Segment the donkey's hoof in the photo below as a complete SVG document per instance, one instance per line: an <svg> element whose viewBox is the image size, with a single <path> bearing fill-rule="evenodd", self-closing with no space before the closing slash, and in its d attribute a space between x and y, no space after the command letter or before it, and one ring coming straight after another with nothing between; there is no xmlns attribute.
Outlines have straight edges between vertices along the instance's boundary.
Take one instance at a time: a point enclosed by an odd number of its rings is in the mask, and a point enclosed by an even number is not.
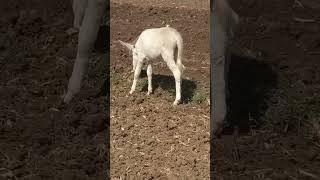
<svg viewBox="0 0 320 180"><path fill-rule="evenodd" d="M73 94L69 93L68 93L64 96L63 101L64 103L69 104L73 97Z"/></svg>
<svg viewBox="0 0 320 180"><path fill-rule="evenodd" d="M178 106L176 105L180 104L180 100L175 100L173 104L173 106Z"/></svg>
<svg viewBox="0 0 320 180"><path fill-rule="evenodd" d="M220 123L216 122L214 125L213 129L212 130L212 135L217 138L221 138L223 127L222 123Z"/></svg>

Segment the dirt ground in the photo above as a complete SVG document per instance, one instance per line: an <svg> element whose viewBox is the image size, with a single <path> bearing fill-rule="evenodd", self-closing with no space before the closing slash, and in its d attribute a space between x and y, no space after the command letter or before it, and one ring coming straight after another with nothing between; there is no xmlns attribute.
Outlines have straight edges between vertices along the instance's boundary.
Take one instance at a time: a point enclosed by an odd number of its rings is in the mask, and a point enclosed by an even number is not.
<svg viewBox="0 0 320 180"><path fill-rule="evenodd" d="M319 129L320 101L318 92L320 87L319 38L316 34L319 30L319 3L313 0L295 1L273 1L244 0L231 2L232 6L242 18L242 23L232 46L233 53L229 79L231 91L229 102L231 113L228 119L223 138L214 140L211 145L211 177L219 179L317 179L319 175L320 160ZM133 74L128 73L131 69L131 60L128 52L116 42L111 42L111 65L112 71L111 84L111 176L116 177L135 176L149 178L187 176L199 179L208 178L207 164L205 159L207 151L207 136L208 120L203 119L204 124L199 124L201 115L208 113L206 101L199 103L194 95L185 94L188 100L178 108L169 107L173 96L164 81L171 82L171 89L173 89L172 77L162 78L163 74L171 76L165 66L160 63L157 67L155 81L160 85L153 96L145 97L146 79L144 74L142 81L142 92L137 92L132 96L128 96ZM172 0L156 2L153 8L148 7L152 2L130 1L130 5L122 2L112 4L111 39L115 41L119 39L130 42L146 27L159 27L171 21L170 25L180 30L186 40L186 66L191 68L185 75L186 80L196 81L195 94L203 94L207 97L208 75L199 70L207 67L199 64L207 61L208 56L206 43L208 22L206 8L193 2L183 1L180 7L170 8ZM190 135L188 124L196 124L199 130ZM193 61L192 57L198 56L207 55L202 61L198 58ZM190 151L190 147L198 147L196 154ZM183 88L190 90L191 84ZM171 122L174 126L173 131L170 126ZM200 163L191 163L192 159ZM191 139L189 143L185 143L187 139ZM176 2L173 6L180 6ZM199 35L200 30L204 36ZM194 15L196 20L191 19Z"/></svg>
<svg viewBox="0 0 320 180"><path fill-rule="evenodd" d="M173 1L151 1L131 0L129 1L112 1L111 8L111 77L110 110L111 114L110 129L110 156L111 166L110 170L111 178L121 178L154 179L180 177L190 177L200 179L209 179L209 127L210 107L208 103L209 97L210 62L209 39L209 1L202 1L195 3L191 1L183 1L172 4ZM184 40L184 54L183 63L187 69L183 75L182 90L183 104L176 107L172 106L175 96L175 85L173 75L161 58L155 61L153 68L154 75L153 77L154 93L146 97L147 78L144 70L136 91L133 95L129 95L133 76L130 72L132 68L132 60L127 49L119 44L117 40L131 42L146 28L162 27L167 24L177 29L181 34ZM155 2L152 7L150 2Z"/></svg>
<svg viewBox="0 0 320 180"><path fill-rule="evenodd" d="M104 52L95 51L92 55L88 74L85 80L81 94L68 106L60 106L61 97L66 89L69 77L72 71L73 63L76 54L77 34L68 34L68 29L72 27L73 16L70 2L61 0L55 1L46 1L34 0L22 1L11 0L7 1L1 1L0 6L1 17L0 26L0 125L0 179L28 179L32 180L41 179L105 179L108 159L108 138L107 119L108 111L106 94L95 96L106 78L107 65L103 65L109 56ZM97 50L101 46L97 43Z"/></svg>
<svg viewBox="0 0 320 180"><path fill-rule="evenodd" d="M320 157L319 127L320 115L320 64L319 60L320 52L320 3L315 0L289 0L275 1L249 0L231 1L232 6L242 18L241 26L232 47L233 53L230 78L231 98L229 102L231 113L222 139L215 139L209 148L209 75L209 5L207 1L173 0L146 1L138 0L113 0L111 6L111 66L110 157L111 164L110 173L113 178L136 177L140 179L167 179L174 176L201 179L209 179L209 160L211 177L218 179L319 179ZM33 0L23 1L9 0L0 2L0 179L104 179L108 173L109 145L108 94L99 92L104 88L103 84L108 77L107 68L108 55L102 45L98 43L92 55L88 72L83 84L81 92L69 106L60 106L61 96L66 88L76 54L77 34L68 34L68 30L72 25L72 13L69 0L47 1ZM169 24L179 30L184 38L185 48L183 63L187 68L183 77L183 104L175 108L171 106L175 94L173 77L165 64L159 61L154 67L154 95L146 96L146 76L144 71L135 95L128 96L133 77L129 72L132 66L130 57L126 49L116 42L119 39L129 42L133 41L143 29L150 27L160 27ZM235 125L239 127L239 134L230 135ZM98 39L104 39L103 28Z"/></svg>
<svg viewBox="0 0 320 180"><path fill-rule="evenodd" d="M319 179L320 175L320 130L319 126L320 120L320 98L319 94L320 86L320 38L319 34L320 26L320 2L313 0L284 0L280 1L244 0L237 1L232 0L231 5L242 18L241 26L232 47L233 54L230 72L231 97L229 101L231 112L223 139L215 140L212 144L211 169L212 175L218 179ZM238 134L230 135L233 126L238 126Z"/></svg>

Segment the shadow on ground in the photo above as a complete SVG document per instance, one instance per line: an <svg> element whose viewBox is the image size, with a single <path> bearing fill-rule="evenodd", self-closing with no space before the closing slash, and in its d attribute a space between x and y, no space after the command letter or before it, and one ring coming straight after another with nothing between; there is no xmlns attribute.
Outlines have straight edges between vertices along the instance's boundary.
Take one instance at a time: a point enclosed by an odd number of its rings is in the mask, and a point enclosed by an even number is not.
<svg viewBox="0 0 320 180"><path fill-rule="evenodd" d="M175 81L173 76L171 75L167 75L153 74L152 79L153 91L160 87L164 90L170 92L175 98ZM190 103L192 100L195 94L195 91L197 87L196 83L190 80L182 79L182 83L181 92L182 103ZM142 69L140 77L141 78L147 77L146 71ZM142 88L143 93L144 92L146 92L148 88L148 84L146 82Z"/></svg>
<svg viewBox="0 0 320 180"><path fill-rule="evenodd" d="M105 53L110 51L110 45L109 47L110 41L110 27L105 25L99 28L98 35L94 45L95 50L98 52L100 52Z"/></svg>
<svg viewBox="0 0 320 180"><path fill-rule="evenodd" d="M98 37L95 42L95 51L101 53L105 53L105 55L101 60L103 61L99 63L99 66L101 67L97 68L101 70L98 70L98 71L103 74L99 74L104 77L104 79L103 84L95 95L95 97L104 96L109 96L110 90L110 64L110 45L109 47L110 41L110 27L105 25L99 28Z"/></svg>
<svg viewBox="0 0 320 180"><path fill-rule="evenodd" d="M232 127L236 126L240 128L238 129L243 132L248 132L250 129L250 127L257 127L263 125L263 122L261 122L261 116L267 108L267 101L272 90L276 88L277 84L277 77L276 73L272 70L271 65L263 62L260 62L254 59L232 55L231 60L229 75L229 79L230 97L228 100L229 113L227 119L228 124L224 133L232 132ZM254 121L250 120L254 118Z"/></svg>

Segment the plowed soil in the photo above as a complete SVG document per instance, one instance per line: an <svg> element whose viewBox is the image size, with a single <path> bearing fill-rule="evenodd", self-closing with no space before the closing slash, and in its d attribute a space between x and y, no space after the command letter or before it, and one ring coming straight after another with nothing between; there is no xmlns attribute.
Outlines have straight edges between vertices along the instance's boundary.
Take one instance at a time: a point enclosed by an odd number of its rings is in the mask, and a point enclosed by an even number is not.
<svg viewBox="0 0 320 180"><path fill-rule="evenodd" d="M1 20L0 25L0 162L0 179L22 179L26 180L47 179L105 179L107 172L108 143L107 134L107 122L106 95L95 96L104 82L107 66L102 64L107 60L107 53L95 51L90 60L89 72L85 79L81 93L67 106L61 106L61 97L66 89L69 77L72 71L73 62L76 55L77 39L77 34L68 34L68 29L72 27L73 16L70 1L43 1L37 0L31 1L0 1Z"/></svg>
<svg viewBox="0 0 320 180"><path fill-rule="evenodd" d="M210 107L208 103L209 97L210 62L209 39L209 2L203 1L196 3L192 1L141 1L133 0L131 1L112 1L111 8L111 105L111 130L110 138L111 148L111 169L110 173L112 178L123 178L152 179L181 177L190 177L200 179L209 179L209 117ZM132 69L132 57L130 57L129 51L120 45L117 40L132 42L144 29L162 27L167 24L178 30L184 39L184 53L183 64L187 67L183 76L182 91L183 103L176 107L172 106L175 96L175 85L173 76L164 61L160 58L153 64L153 77L154 93L149 96L146 95L147 80L145 71L143 71L137 88L134 94L129 95L133 78Z"/></svg>
<svg viewBox="0 0 320 180"><path fill-rule="evenodd" d="M231 97L229 101L231 113L222 139L214 140L212 144L211 169L213 176L217 179L280 179L319 179L320 175L320 148L319 144L320 102L319 90L320 86L320 38L319 34L320 26L320 2L312 0L286 0L280 1L244 0L238 1L232 0L231 5L242 19L239 31L236 36L232 47L233 55L230 70L231 74L229 79L231 91ZM238 133L231 134L232 127L238 127Z"/></svg>
<svg viewBox="0 0 320 180"><path fill-rule="evenodd" d="M209 77L210 73L209 26L209 2L185 0L178 1L170 0L149 1L135 0L111 0L111 58L110 131L108 129L109 115L107 98L103 84L107 78L108 54L97 45L91 57L88 72L79 95L67 106L60 103L70 75L76 53L77 33L71 35L68 30L72 25L72 13L70 1L45 1L35 0L23 1L9 0L0 2L0 179L104 179L108 173L109 140L107 135L110 132L110 173L112 178L134 177L138 179L167 179L189 177L195 179L209 179L210 174L215 179L319 179L320 159L319 125L320 117L320 62L320 3L315 0L287 0L277 1L249 0L231 1L231 5L243 20L232 47L233 54L230 72L231 97L229 101L231 113L226 124L225 132L221 139L214 139L211 144L211 154L209 159ZM183 63L187 68L183 76L182 88L183 104L172 108L175 94L173 76L161 59L154 66L154 93L146 97L146 74L143 70L137 91L133 95L129 95L133 76L130 72L132 68L131 58L128 51L115 41L120 40L131 42L146 28L165 26L167 24L177 29L184 39L185 47ZM230 135L238 129L231 127L239 127L239 134ZM99 39L104 39L103 31ZM209 160L212 166L209 172Z"/></svg>
<svg viewBox="0 0 320 180"><path fill-rule="evenodd" d="M266 2L255 0L251 1L232 1L231 6L238 12L242 19L239 31L236 35L232 48L233 53L229 79L231 91L229 102L231 113L226 126L223 138L213 140L211 148L211 177L222 179L314 179L319 177L318 170L320 166L319 155L319 85L320 81L319 66L319 39L317 35L319 28L319 4L313 0L297 1ZM149 178L169 177L176 176L180 177L187 176L195 178L208 178L206 169L196 170L191 168L191 162L181 166L180 162L186 158L197 157L207 149L200 147L196 156L188 150L188 146L180 145L181 140L175 140L181 137L188 137L188 129L180 119L186 119L191 122L198 122L197 117L204 107L188 111L188 115L192 114L195 118L186 118L183 109L192 106L199 106L193 101L188 101L176 109L170 107L174 94L167 97L165 88L157 89L154 95L149 97L145 96L146 86L146 77L141 77L144 84L141 88L142 92L138 92L131 96L127 95L132 82L131 61L128 51L115 42L111 42L111 47L113 75L111 79L112 83L111 126L111 174L115 177L135 176ZM117 3L112 5L113 9L111 34L114 41L120 39L131 43L137 37L142 30L148 27L158 27L168 24L179 29L186 39L192 38L192 42L187 42L186 65L200 72L199 60L194 64L189 64L191 55L205 50L195 45L203 39L198 37L198 29L205 28L205 16L192 23L188 15L197 12L196 17L206 13L205 8L191 1L188 6L184 0L180 6L169 1L148 2L130 1L130 4ZM171 75L160 63L155 76ZM173 89L172 75L171 79L159 78L158 82L160 87L171 83ZM196 79L201 76L195 72L190 71L185 74L186 78ZM170 131L172 118L178 122L174 126L174 133L183 136L176 136ZM205 87L209 84L208 79L203 78L197 82ZM194 167L206 167L204 162L200 165ZM190 139L201 133L193 133ZM183 22L178 15L184 15ZM190 140L193 147L197 144ZM198 123L197 127L201 129L202 125ZM172 25L167 21L172 18ZM229 134L234 131L234 135Z"/></svg>

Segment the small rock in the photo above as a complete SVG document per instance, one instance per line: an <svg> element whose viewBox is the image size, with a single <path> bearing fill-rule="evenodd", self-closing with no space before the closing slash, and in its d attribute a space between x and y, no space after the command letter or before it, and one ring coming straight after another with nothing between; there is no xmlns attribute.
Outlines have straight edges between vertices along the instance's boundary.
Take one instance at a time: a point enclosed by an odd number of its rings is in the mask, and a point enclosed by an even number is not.
<svg viewBox="0 0 320 180"><path fill-rule="evenodd" d="M167 126L169 130L175 129L177 126L176 124L170 121L169 121Z"/></svg>

